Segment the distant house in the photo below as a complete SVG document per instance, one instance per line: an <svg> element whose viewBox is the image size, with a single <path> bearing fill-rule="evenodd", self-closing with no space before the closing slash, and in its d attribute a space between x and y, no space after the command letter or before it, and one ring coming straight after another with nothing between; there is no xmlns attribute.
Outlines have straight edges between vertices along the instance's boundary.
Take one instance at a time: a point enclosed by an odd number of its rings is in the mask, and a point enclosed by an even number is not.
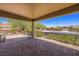
<svg viewBox="0 0 79 59"><path fill-rule="evenodd" d="M68 27L48 27L50 28L46 28L46 30L53 31L69 31Z"/></svg>
<svg viewBox="0 0 79 59"><path fill-rule="evenodd" d="M52 27L48 27L50 28L46 28L46 30L53 31L55 29Z"/></svg>
<svg viewBox="0 0 79 59"><path fill-rule="evenodd" d="M63 28L62 31L69 31L69 29Z"/></svg>
<svg viewBox="0 0 79 59"><path fill-rule="evenodd" d="M69 28L67 27L62 27L62 31L69 31Z"/></svg>
<svg viewBox="0 0 79 59"><path fill-rule="evenodd" d="M10 31L11 27L10 24L0 24L0 32L6 32Z"/></svg>

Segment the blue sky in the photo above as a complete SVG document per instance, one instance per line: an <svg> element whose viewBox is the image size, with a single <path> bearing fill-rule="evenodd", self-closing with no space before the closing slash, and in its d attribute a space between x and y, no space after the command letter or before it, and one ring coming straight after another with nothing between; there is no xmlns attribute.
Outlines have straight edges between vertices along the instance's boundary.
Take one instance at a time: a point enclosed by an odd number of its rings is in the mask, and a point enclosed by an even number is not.
<svg viewBox="0 0 79 59"><path fill-rule="evenodd" d="M75 25L79 25L79 12L75 13L62 16L51 18L40 21L38 21L42 24L46 25L47 27L58 26L66 26ZM9 23L7 22L8 18L4 18L0 17L0 23Z"/></svg>
<svg viewBox="0 0 79 59"><path fill-rule="evenodd" d="M49 27L56 26L66 26L75 25L79 25L79 12L75 13L69 14L62 16L60 16L52 18L47 19L40 21L39 22Z"/></svg>
<svg viewBox="0 0 79 59"><path fill-rule="evenodd" d="M7 20L9 19L1 17L0 18L0 24L4 24L9 22Z"/></svg>

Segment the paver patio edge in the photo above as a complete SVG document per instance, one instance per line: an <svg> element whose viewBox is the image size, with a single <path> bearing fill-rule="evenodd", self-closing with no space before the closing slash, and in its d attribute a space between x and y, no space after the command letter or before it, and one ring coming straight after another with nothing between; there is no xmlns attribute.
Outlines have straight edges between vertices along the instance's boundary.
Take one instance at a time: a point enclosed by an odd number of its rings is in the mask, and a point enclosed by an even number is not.
<svg viewBox="0 0 79 59"><path fill-rule="evenodd" d="M78 50L79 52L79 46L77 46L70 44L63 43L55 40L43 38L35 37L36 38L46 41L53 43L66 47L76 50Z"/></svg>

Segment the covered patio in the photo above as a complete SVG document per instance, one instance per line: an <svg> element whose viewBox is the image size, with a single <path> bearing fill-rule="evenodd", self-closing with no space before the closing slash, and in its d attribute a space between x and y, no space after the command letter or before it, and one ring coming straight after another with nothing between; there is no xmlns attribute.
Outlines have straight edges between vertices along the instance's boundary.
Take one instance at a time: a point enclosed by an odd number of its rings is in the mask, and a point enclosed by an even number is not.
<svg viewBox="0 0 79 59"><path fill-rule="evenodd" d="M61 45L58 44L51 41L51 43L49 40L45 41L47 40L43 40L40 38L33 38L26 36L21 37L23 36L19 37L13 38L7 38L6 42L4 43L0 43L0 56L78 56L79 54L79 50L78 50L71 48Z"/></svg>
<svg viewBox="0 0 79 59"><path fill-rule="evenodd" d="M57 55L79 55L79 51L77 50L76 50L66 47L53 43L39 39L34 37L34 22L47 19L48 18L55 17L71 13L75 12L79 12L79 4L75 3L37 3L39 4L33 3L28 3L30 4L26 3L20 3L22 4L18 3L11 3L13 4L9 3L2 3L4 4L0 4L0 16L3 17L15 19L23 20L32 22L32 37L26 37L28 36L24 37L14 38L8 40L4 43L0 43L0 55L25 55L23 56L28 55L33 55L31 56L36 55L42 55L40 56L45 55L50 55L48 56Z"/></svg>

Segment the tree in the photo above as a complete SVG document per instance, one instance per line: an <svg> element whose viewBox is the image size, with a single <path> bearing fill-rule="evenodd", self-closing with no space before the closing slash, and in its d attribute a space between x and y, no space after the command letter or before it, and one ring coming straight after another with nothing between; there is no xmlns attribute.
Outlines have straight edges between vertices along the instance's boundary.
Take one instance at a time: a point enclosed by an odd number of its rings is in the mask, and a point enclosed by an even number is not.
<svg viewBox="0 0 79 59"><path fill-rule="evenodd" d="M10 20L12 19L8 20L11 25L12 29L16 29L16 31L23 32L32 31L32 22L30 22L19 20ZM37 22L35 22L35 28L39 28L43 29L47 27Z"/></svg>
<svg viewBox="0 0 79 59"><path fill-rule="evenodd" d="M40 29L46 29L46 26L37 22L35 22L35 28Z"/></svg>
<svg viewBox="0 0 79 59"><path fill-rule="evenodd" d="M24 21L20 20L9 20L9 22L12 28L15 28L16 30L21 32L27 30L30 25L31 27L31 23L29 22Z"/></svg>

